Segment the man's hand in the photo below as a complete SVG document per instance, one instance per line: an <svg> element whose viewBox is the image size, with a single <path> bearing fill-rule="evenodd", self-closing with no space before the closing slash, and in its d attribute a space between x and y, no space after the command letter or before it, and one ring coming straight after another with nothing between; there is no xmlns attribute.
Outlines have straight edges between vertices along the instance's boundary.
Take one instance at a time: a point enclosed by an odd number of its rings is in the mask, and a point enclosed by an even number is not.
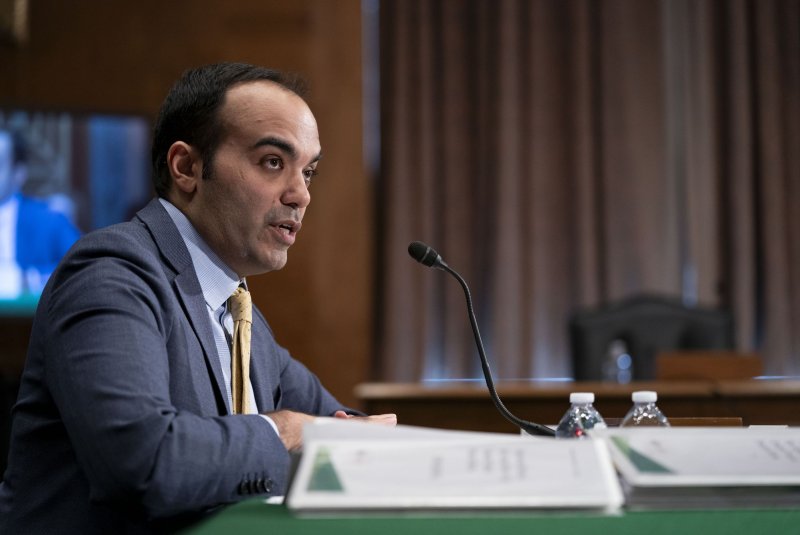
<svg viewBox="0 0 800 535"><path fill-rule="evenodd" d="M304 424L309 423L315 419L315 416L288 410L280 410L265 414L276 424L281 440L288 451L298 450L302 447L303 429Z"/></svg>
<svg viewBox="0 0 800 535"><path fill-rule="evenodd" d="M265 414L276 424L282 442L288 451L298 450L302 448L303 426L318 418L314 416L288 410L281 410ZM347 414L345 411L336 411L333 416L339 419L348 419L356 421L388 426L395 426L397 422L397 418L395 414L386 414L366 416L356 416Z"/></svg>
<svg viewBox="0 0 800 535"><path fill-rule="evenodd" d="M348 414L344 411L337 411L333 414L335 418L344 419L350 419L367 423L371 423L388 426L395 426L397 423L397 418L396 414L386 414L363 416L357 416Z"/></svg>

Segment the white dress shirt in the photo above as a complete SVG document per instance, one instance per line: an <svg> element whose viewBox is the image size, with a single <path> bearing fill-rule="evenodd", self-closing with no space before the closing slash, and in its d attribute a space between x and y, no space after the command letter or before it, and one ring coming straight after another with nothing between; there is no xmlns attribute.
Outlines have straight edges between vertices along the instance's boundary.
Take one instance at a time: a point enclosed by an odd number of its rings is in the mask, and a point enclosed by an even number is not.
<svg viewBox="0 0 800 535"><path fill-rule="evenodd" d="M215 342L223 374L229 404L232 408L231 379L231 345L233 333L233 319L226 305L228 299L240 284L246 285L245 279L239 279L235 272L226 265L202 238L189 220L179 209L163 198L158 199L167 211L176 226L186 245L190 255L206 302ZM257 414L258 410L251 382L248 387L249 406L253 408L253 412ZM262 415L274 429L278 433L277 427L271 418Z"/></svg>

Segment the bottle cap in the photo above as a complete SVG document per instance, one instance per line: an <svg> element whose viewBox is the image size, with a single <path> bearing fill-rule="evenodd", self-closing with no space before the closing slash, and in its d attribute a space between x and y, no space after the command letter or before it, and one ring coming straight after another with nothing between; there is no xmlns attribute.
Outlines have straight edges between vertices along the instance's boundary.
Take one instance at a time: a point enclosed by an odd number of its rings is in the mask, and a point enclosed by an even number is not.
<svg viewBox="0 0 800 535"><path fill-rule="evenodd" d="M574 392L570 394L570 403L593 403L595 398L594 393L588 392Z"/></svg>
<svg viewBox="0 0 800 535"><path fill-rule="evenodd" d="M649 403L657 401L657 393L654 391L636 391L632 393L632 401L635 403Z"/></svg>

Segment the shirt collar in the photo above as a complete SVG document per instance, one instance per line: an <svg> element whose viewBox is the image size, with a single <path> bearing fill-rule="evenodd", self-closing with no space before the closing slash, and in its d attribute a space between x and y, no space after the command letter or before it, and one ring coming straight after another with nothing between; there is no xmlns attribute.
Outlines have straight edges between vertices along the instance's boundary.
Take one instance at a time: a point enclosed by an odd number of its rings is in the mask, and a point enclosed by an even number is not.
<svg viewBox="0 0 800 535"><path fill-rule="evenodd" d="M164 198L158 198L175 224L188 249L206 302L211 310L216 310L226 302L240 284L244 283L244 279L239 279L235 272L222 261L200 235L186 216L176 207Z"/></svg>

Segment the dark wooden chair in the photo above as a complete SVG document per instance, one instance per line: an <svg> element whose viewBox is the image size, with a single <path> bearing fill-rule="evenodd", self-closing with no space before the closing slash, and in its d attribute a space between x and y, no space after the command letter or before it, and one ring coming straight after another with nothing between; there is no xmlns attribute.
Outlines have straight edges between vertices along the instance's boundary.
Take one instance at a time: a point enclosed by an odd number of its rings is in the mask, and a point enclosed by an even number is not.
<svg viewBox="0 0 800 535"><path fill-rule="evenodd" d="M580 310L571 315L568 323L575 380L602 380L604 363L613 344L623 343L632 361L632 380L652 380L656 377L655 360L658 353L670 350L701 349L733 350L733 321L730 313L726 310L684 305L679 299L658 295L641 295L590 309Z"/></svg>

